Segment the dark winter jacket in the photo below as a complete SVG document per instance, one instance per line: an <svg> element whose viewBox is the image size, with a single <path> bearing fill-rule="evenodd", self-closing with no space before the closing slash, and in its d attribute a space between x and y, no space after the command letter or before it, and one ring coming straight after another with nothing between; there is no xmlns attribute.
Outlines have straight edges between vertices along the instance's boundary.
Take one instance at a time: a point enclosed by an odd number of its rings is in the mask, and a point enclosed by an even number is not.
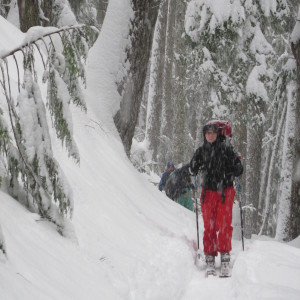
<svg viewBox="0 0 300 300"><path fill-rule="evenodd" d="M191 181L191 175L189 171L189 164L187 164L182 167L178 169L177 169L171 173L166 183L165 188L166 195L170 198L174 200L179 197L187 191L185 190L189 190L194 187Z"/></svg>
<svg viewBox="0 0 300 300"><path fill-rule="evenodd" d="M208 190L219 191L224 195L224 189L233 185L234 177L240 176L243 172L243 167L237 153L235 153L231 144L226 142L219 136L214 143L210 144L205 140L202 146L197 149L190 163L190 170L192 174L196 175L200 169L202 176L201 184L204 190Z"/></svg>
<svg viewBox="0 0 300 300"><path fill-rule="evenodd" d="M161 192L164 188L169 177L171 173L172 172L167 169L162 175L161 178L159 185L159 189Z"/></svg>

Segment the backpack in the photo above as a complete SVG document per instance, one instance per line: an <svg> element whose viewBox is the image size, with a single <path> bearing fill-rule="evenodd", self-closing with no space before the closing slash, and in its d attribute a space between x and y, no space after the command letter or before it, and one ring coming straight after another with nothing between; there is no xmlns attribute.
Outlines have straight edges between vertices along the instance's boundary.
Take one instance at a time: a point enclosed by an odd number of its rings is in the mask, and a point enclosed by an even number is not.
<svg viewBox="0 0 300 300"><path fill-rule="evenodd" d="M166 195L170 198L174 200L184 193L187 188L189 189L193 187L193 185L191 181L191 176L189 172L189 164L187 164L182 167L178 169L177 169L171 173L166 183L165 188Z"/></svg>

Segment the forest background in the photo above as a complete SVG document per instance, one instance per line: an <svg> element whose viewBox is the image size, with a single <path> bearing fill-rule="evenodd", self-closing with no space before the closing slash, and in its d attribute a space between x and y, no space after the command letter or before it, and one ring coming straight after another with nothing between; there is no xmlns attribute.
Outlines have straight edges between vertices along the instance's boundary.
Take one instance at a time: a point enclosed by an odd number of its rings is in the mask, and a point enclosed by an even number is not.
<svg viewBox="0 0 300 300"><path fill-rule="evenodd" d="M123 100L114 112L114 121L123 142L126 153L136 168L143 173L161 175L168 160L178 165L189 162L195 150L202 142L202 126L211 119L224 119L230 121L233 131L233 143L236 150L241 152L245 169L242 179L242 196L246 237L256 234L265 234L280 240L291 240L300 235L300 71L300 16L298 0L216 0L212 1L198 0L183 1L177 0L157 0L153 1L131 0L134 13L131 19L122 62L119 67L119 75L116 81L116 89ZM83 23L101 30L108 2L99 0L57 1L0 0L0 14L25 32L33 26L69 26ZM19 177L10 172L0 174L3 182ZM76 146L70 141L68 150L76 159ZM7 149L3 146L2 161L7 160ZM10 193L17 198L15 190L11 188ZM67 199L65 206L72 205ZM6 139L2 132L1 139ZM68 211L61 208L61 213ZM34 190L26 189L34 194Z"/></svg>

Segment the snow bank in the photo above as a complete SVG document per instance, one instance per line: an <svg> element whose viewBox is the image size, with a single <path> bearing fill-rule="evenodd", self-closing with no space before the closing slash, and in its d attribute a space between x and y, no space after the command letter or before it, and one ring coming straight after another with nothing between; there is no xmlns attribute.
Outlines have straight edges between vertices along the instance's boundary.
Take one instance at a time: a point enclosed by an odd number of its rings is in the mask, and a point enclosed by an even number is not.
<svg viewBox="0 0 300 300"><path fill-rule="evenodd" d="M49 299L79 300L86 299L96 299L99 294L105 299L125 299L120 296L109 278L107 271L107 266L99 261L93 261L73 242L64 238L57 234L52 224L45 221L41 221L38 215L29 212L17 202L2 192L0 191L1 204L0 217L0 222L3 227L8 254L7 259L0 255L0 292L2 300ZM99 284L101 287L101 292L99 289Z"/></svg>
<svg viewBox="0 0 300 300"><path fill-rule="evenodd" d="M285 299L294 300L299 299L300 292L300 288L299 284L300 280L300 254L299 250L287 245L272 241L255 241L247 250L246 252L240 254L235 263L233 271L233 277L235 278L234 287L237 291L236 298L241 299Z"/></svg>
<svg viewBox="0 0 300 300"><path fill-rule="evenodd" d="M289 245L300 249L300 236L297 237L297 238L293 240L288 243Z"/></svg>

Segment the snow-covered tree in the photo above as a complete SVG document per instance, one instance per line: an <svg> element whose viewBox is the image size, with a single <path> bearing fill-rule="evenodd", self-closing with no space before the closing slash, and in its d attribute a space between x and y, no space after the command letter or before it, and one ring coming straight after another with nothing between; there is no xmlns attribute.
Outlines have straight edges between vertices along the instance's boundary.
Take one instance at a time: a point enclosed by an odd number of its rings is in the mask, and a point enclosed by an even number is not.
<svg viewBox="0 0 300 300"><path fill-rule="evenodd" d="M300 137L300 71L300 8L299 6L297 19L296 24L291 35L291 45L297 67L297 83L296 89L294 95L290 95L295 97L295 115L294 138L294 153L291 176L292 175L291 191L291 195L290 197L291 201L289 206L290 212L289 218L287 224L282 222L279 227L282 230L278 231L281 233L283 228L285 231L285 236L287 240L293 239L300 235ZM281 211L280 217L285 217L283 221L287 221L286 213Z"/></svg>
<svg viewBox="0 0 300 300"><path fill-rule="evenodd" d="M129 37L131 45L127 50L126 56L126 63L128 66L127 75L118 82L118 90L122 96L122 100L120 105L120 109L115 116L114 119L116 126L119 132L128 156L130 155L130 150L140 108L141 101L143 93L143 89L146 77L147 69L151 48L152 40L152 36L157 16L159 4L159 0L151 2L153 3L138 0L133 0L131 2L134 13L133 19L131 21L131 25Z"/></svg>
<svg viewBox="0 0 300 300"><path fill-rule="evenodd" d="M72 28L48 31L39 27L30 29L25 40L24 45L1 57L0 63L1 71L1 84L4 92L9 115L9 125L0 115L0 156L5 168L0 168L0 175L5 183L10 194L30 209L38 213L44 218L51 221L57 225L59 232L65 234L64 230L67 223L65 217L71 216L73 208L72 192L63 173L53 155L47 119L47 110L51 116L57 136L67 148L69 155L79 161L79 154L72 135L72 121L70 109L71 102L85 110L85 102L81 88L85 80L85 76L83 63L89 49L96 37L96 33L77 26ZM14 56L17 51L22 51L24 55L24 72L22 88L18 82L20 91L16 104L11 94L11 83L7 57ZM35 55L39 55L43 62L45 69L43 79L48 85L47 106L41 95L38 77L43 75L37 73L35 66ZM50 36L54 33L61 35L61 39L56 40ZM42 54L40 47L44 47L46 55ZM17 61L18 70L22 70ZM46 41L47 37L49 40L47 45ZM44 42L38 42L42 38Z"/></svg>
<svg viewBox="0 0 300 300"><path fill-rule="evenodd" d="M39 25L44 26L54 26L58 27L67 26L73 25L77 23L76 17L72 11L70 4L68 0L41 0L37 1L25 0L12 0L17 2L16 4L18 9L19 15L19 23L21 31L26 32L30 27ZM77 3L78 6L82 4L78 2L84 2L82 1L73 1L72 4Z"/></svg>
<svg viewBox="0 0 300 300"><path fill-rule="evenodd" d="M186 58L187 47L185 43L183 26L186 3L179 1L169 1L165 0L160 3L159 11L154 33L153 46L151 52L149 72L149 84L144 87L147 89L147 98L145 102L146 112L145 119L141 121L145 124L145 135L143 141L140 145L144 152L151 170L159 173L164 169L167 162L171 160L176 164L182 163L192 153L184 151L187 144L194 150L194 145L191 147L191 140L187 131L189 124L187 116L189 107L186 101L185 85L186 81L185 77L186 73Z"/></svg>
<svg viewBox="0 0 300 300"><path fill-rule="evenodd" d="M192 90L197 85L198 94L203 122L213 118L229 119L233 125L234 145L241 152L244 159L245 172L244 177L244 196L246 207L246 233L248 237L254 232L259 232L261 221L258 217L258 209L265 216L275 209L276 197L273 188L278 178L274 165L282 153L279 149L281 139L280 122L280 113L284 108L285 92L278 92L279 86L282 91L286 91L288 80L278 82L284 71L283 67L287 60L289 51L288 38L288 30L291 26L291 17L294 13L289 8L292 1L272 1L267 5L261 1L219 1L191 0L188 5L185 27L194 47L190 57L190 67L188 72L193 80ZM263 200L267 194L267 199L272 199L272 205L266 204ZM261 175L260 169L265 170ZM264 143L268 146L263 148Z"/></svg>
<svg viewBox="0 0 300 300"><path fill-rule="evenodd" d="M9 10L10 2L9 0L0 0L0 15L4 17L5 18L6 18Z"/></svg>
<svg viewBox="0 0 300 300"><path fill-rule="evenodd" d="M186 88L186 57L188 49L184 38L185 34L184 27L184 17L186 9L186 3L182 1L176 1L175 21L174 30L174 53L173 90L173 94L172 96L173 100L174 112L172 120L173 128L172 150L173 154L172 156L175 163L183 163L188 162L195 147L195 146L191 137L190 130L189 113L191 113L190 109L190 105L187 99Z"/></svg>
<svg viewBox="0 0 300 300"><path fill-rule="evenodd" d="M91 26L95 26L99 29L100 29L103 23L106 12L108 1L104 0L79 0L81 1L73 0L69 0L72 9L79 23L83 23Z"/></svg>
<svg viewBox="0 0 300 300"><path fill-rule="evenodd" d="M165 32L167 17L167 1L164 0L160 2L157 19L154 30L151 52L148 66L149 74L149 82L146 84L144 89L148 91L143 95L147 95L144 101L145 110L144 119L140 119L138 126L143 129L145 133L142 139L138 137L134 136L134 148L131 152L131 161L138 161L138 167L142 165L144 166L144 170L149 173L152 169L159 173L160 169L158 166L159 154L159 144L161 133L161 123L162 103L161 99L163 91L163 76L164 60L165 38L166 32Z"/></svg>

